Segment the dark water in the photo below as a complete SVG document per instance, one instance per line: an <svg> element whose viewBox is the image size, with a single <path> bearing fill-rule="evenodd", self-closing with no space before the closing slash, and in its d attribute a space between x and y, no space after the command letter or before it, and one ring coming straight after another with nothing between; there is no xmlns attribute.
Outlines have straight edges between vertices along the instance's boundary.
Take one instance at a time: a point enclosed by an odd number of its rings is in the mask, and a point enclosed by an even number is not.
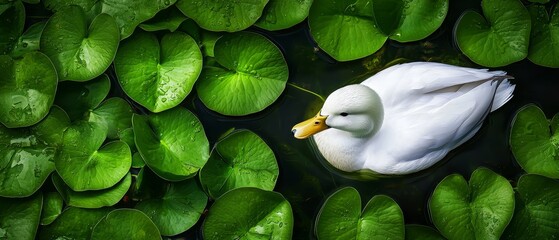
<svg viewBox="0 0 559 240"><path fill-rule="evenodd" d="M313 238L313 226L316 215L326 197L339 187L348 186L354 187L361 193L363 205L375 194L385 194L393 198L403 210L406 224L414 223L418 224L431 225L427 207L428 199L434 188L445 176L457 172L467 179L475 169L482 166L487 167L511 180L513 184L523 172L516 163L509 149L508 138L510 123L517 109L528 103L535 103L544 109L549 118L559 110L559 102L557 96L559 89L559 70L536 66L527 60L500 68L516 78L513 81L517 86L513 100L497 111L489 115L483 127L474 138L452 152L439 164L432 168L414 175L371 181L359 181L346 178L335 172L330 171L323 165L323 161L317 156L308 140L295 140L290 131L293 125L316 113L320 108L322 103L319 98L289 85L279 100L266 110L254 115L238 118L223 117L208 110L196 98L192 97L184 103L199 116L212 143L224 132L231 128L244 128L252 130L265 139L275 152L280 168L280 176L275 190L283 194L289 201L293 208L295 219L294 239L306 239ZM479 67L472 63L453 46L452 37L452 28L461 12L468 8L479 9L479 1L451 1L449 14L442 27L426 40L409 44L388 42L382 50L368 58L344 63L337 63L316 49L308 33L308 25L304 23L285 31L271 33L253 29L266 35L280 46L289 65L290 71L289 82L319 94L325 97L334 90L350 83L357 83L372 75L393 61L437 61L466 66Z"/></svg>

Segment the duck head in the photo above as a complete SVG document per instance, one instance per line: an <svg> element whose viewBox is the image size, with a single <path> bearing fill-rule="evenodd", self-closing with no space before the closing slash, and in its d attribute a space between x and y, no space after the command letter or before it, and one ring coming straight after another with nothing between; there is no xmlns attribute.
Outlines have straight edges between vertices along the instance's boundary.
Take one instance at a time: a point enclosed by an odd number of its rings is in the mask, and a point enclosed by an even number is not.
<svg viewBox="0 0 559 240"><path fill-rule="evenodd" d="M376 92L367 86L359 84L355 84L346 86L335 91L328 96L322 108L316 116L300 123L294 126L292 130L296 139L304 139L324 130L332 128L347 132L354 137L362 137L369 136L377 132L382 124L384 113L382 103L380 98Z"/></svg>

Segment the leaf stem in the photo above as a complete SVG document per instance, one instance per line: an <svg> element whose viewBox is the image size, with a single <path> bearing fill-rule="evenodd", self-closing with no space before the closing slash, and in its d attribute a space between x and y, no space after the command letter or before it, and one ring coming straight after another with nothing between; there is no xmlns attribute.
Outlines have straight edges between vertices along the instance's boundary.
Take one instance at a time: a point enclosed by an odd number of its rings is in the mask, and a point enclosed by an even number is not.
<svg viewBox="0 0 559 240"><path fill-rule="evenodd" d="M316 93L302 87L296 85L292 83L287 83L288 85L293 87L299 90L310 94L318 98L323 102L325 102L325 98L320 95Z"/></svg>

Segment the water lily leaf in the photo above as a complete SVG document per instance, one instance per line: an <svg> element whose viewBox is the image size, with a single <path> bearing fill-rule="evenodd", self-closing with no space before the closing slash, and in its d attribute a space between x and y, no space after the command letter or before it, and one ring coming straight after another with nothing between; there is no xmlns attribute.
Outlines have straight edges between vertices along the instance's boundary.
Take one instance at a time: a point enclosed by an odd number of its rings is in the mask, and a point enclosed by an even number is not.
<svg viewBox="0 0 559 240"><path fill-rule="evenodd" d="M151 0L45 0L45 7L50 10L55 11L59 11L64 8L71 5L77 5L83 8L87 13L89 15L95 16L101 13L104 13L114 17L120 32L120 39L128 38L133 33L135 28L141 23L155 16L160 11L175 4L176 0L159 0L155 1Z"/></svg>
<svg viewBox="0 0 559 240"><path fill-rule="evenodd" d="M373 5L368 1L338 0L314 0L308 18L311 35L317 43L319 47L335 59L339 61L348 61L358 59L370 55L380 49L388 37L377 28L375 18L373 15ZM359 44L354 43L359 42Z"/></svg>
<svg viewBox="0 0 559 240"><path fill-rule="evenodd" d="M160 194L154 195L143 199L137 204L135 208L142 211L153 221L160 231L161 235L166 236L173 236L186 231L196 224L205 208L208 199L204 192L198 187L197 182L193 179L189 179L184 181L171 183L157 180L158 177L148 170L146 171L141 171L143 174L141 183L149 182L149 191L155 188L164 190Z"/></svg>
<svg viewBox="0 0 559 240"><path fill-rule="evenodd" d="M80 121L67 128L63 137L63 146L58 157L55 160L56 169L60 176L69 187L75 191L98 190L105 189L113 186L119 182L129 171L131 164L131 155L130 150L127 144L121 141L116 141L110 142L101 147L106 137L106 128L97 124Z"/></svg>
<svg viewBox="0 0 559 240"><path fill-rule="evenodd" d="M200 171L200 181L203 187L208 193L211 198L217 198L226 192L233 189L243 187L256 187L265 190L273 190L275 186L279 171L276 159L272 150L258 135L248 130L240 130L229 135L216 144L207 163Z"/></svg>
<svg viewBox="0 0 559 240"><path fill-rule="evenodd" d="M508 180L486 168L479 168L472 173L469 183L459 174L453 174L448 176L439 183L435 189L429 203L430 214L433 222L442 235L449 239L499 239L513 215L514 209L514 192Z"/></svg>
<svg viewBox="0 0 559 240"><path fill-rule="evenodd" d="M196 116L186 109L178 107L173 109L160 113L143 116L135 114L132 119L136 146L148 167L163 179L171 181L180 181L194 176L198 171L207 161L209 157L209 143L207 139L202 125Z"/></svg>
<svg viewBox="0 0 559 240"><path fill-rule="evenodd" d="M516 115L512 123L512 127L510 135L510 144L513 155L519 164L526 172L538 174L553 178L559 178L559 162L557 159L559 156L559 133L557 130L559 127L559 114L556 114L551 122L546 117L543 111L532 103L521 108Z"/></svg>
<svg viewBox="0 0 559 240"><path fill-rule="evenodd" d="M38 51L40 48L40 40L44 26L46 25L46 22L39 22L32 25L19 37L10 54L12 56L17 58L28 52Z"/></svg>
<svg viewBox="0 0 559 240"><path fill-rule="evenodd" d="M357 190L351 187L346 187L337 191L328 197L317 216L315 230L318 238L323 239L336 239L341 236L354 239L368 239L373 236L390 239L404 239L404 223L403 214L397 203L389 197L382 195L374 196L361 212L361 199Z"/></svg>
<svg viewBox="0 0 559 240"><path fill-rule="evenodd" d="M61 195L65 202L70 206L85 208L98 208L115 205L121 200L129 189L131 184L131 174L129 173L115 185L109 188L101 190L94 190L78 192L73 190L66 185L59 175L55 174L52 175L52 180L57 190Z"/></svg>
<svg viewBox="0 0 559 240"><path fill-rule="evenodd" d="M530 15L520 0L482 0L482 7L485 18L478 13L470 10L463 13L456 24L455 31L455 38L458 45L462 52L475 63L489 67L497 67L507 65L522 60L527 56L531 25L530 20Z"/></svg>
<svg viewBox="0 0 559 240"><path fill-rule="evenodd" d="M240 2L236 2L227 0L178 0L176 5L185 15L195 20L199 26L207 30L214 31L221 31L234 32L246 29L255 23L261 15L268 0L248 0Z"/></svg>
<svg viewBox="0 0 559 240"><path fill-rule="evenodd" d="M184 22L187 18L183 13L179 11L177 7L172 6L159 12L156 16L145 22L139 25L139 27L146 31L154 31L167 30L173 32Z"/></svg>
<svg viewBox="0 0 559 240"><path fill-rule="evenodd" d="M118 136L119 134L118 138L128 144L130 148L133 155L137 152L137 149L135 145L134 138L133 128L131 127L118 132Z"/></svg>
<svg viewBox="0 0 559 240"><path fill-rule="evenodd" d="M94 110L90 112L89 117L89 122L97 123L104 126L107 130L107 137L111 139L118 139L120 132L132 127L131 121L133 112L131 107L128 102L121 98L117 97L114 97L106 100L102 103Z"/></svg>
<svg viewBox="0 0 559 240"><path fill-rule="evenodd" d="M15 45L17 40L21 35L24 29L25 19L25 9L23 3L18 1L11 2L0 4L0 9L4 10L0 12L0 55L4 55L10 53Z"/></svg>
<svg viewBox="0 0 559 240"><path fill-rule="evenodd" d="M279 193L267 191L256 188L237 188L226 193L215 201L211 207L205 220L202 227L203 238L208 240L229 239L290 239L292 235L293 225L294 221L291 206L287 200Z"/></svg>
<svg viewBox="0 0 559 240"><path fill-rule="evenodd" d="M202 65L202 55L195 41L185 33L177 32L165 34L159 42L155 34L140 31L122 43L115 59L115 69L120 84L128 96L141 105L153 112L160 112L174 107L181 103L190 92L201 71Z"/></svg>
<svg viewBox="0 0 559 240"><path fill-rule="evenodd" d="M259 34L247 32L241 32L223 36L216 42L214 50L216 60L219 66L206 66L201 74L199 82L196 86L199 97L205 106L221 114L235 116L246 115L260 111L272 104L281 94L285 88L289 73L287 64L280 50L271 41Z"/></svg>
<svg viewBox="0 0 559 240"><path fill-rule="evenodd" d="M145 165L145 163L140 153L139 152L135 152L132 157L132 168L143 168Z"/></svg>
<svg viewBox="0 0 559 240"><path fill-rule="evenodd" d="M84 82L75 82L67 81L59 83L55 100L55 104L64 109L72 121L84 119L85 114L97 108L109 93L111 86L110 80L106 74L104 74L90 81Z"/></svg>
<svg viewBox="0 0 559 240"><path fill-rule="evenodd" d="M120 41L119 31L114 18L106 14L99 14L89 23L82 8L75 6L70 6L55 13L48 21L43 31L40 44L41 51L45 53L53 62L58 72L59 80L88 81L100 75L109 67L113 60Z"/></svg>
<svg viewBox="0 0 559 240"><path fill-rule="evenodd" d="M557 228L557 222L559 222L559 183L555 180L533 174L528 174L520 177L517 187L516 206L514 216L504 235L504 239L551 239L559 234L559 228Z"/></svg>
<svg viewBox="0 0 559 240"><path fill-rule="evenodd" d="M559 8L555 7L553 9L550 17L544 5L532 5L528 7L531 17L532 22L530 44L528 58L531 61L536 64L548 67L559 67Z"/></svg>
<svg viewBox="0 0 559 240"><path fill-rule="evenodd" d="M52 63L47 56L39 52L31 52L24 54L21 58L13 59L6 55L0 55L0 86L0 123L10 128L31 126L35 124L45 117L48 113L50 108L53 104L58 81L56 71Z"/></svg>
<svg viewBox="0 0 559 240"><path fill-rule="evenodd" d="M112 210L110 208L88 209L73 207L67 207L61 214L52 224L42 227L39 232L39 239L51 240L58 239L69 239L82 240L89 239L93 227L105 216Z"/></svg>
<svg viewBox="0 0 559 240"><path fill-rule="evenodd" d="M0 232L2 235L2 239L12 239L31 240L35 239L35 235L39 224L43 200L43 196L39 193L31 197L20 199L0 198L0 206L2 206L2 211L0 211Z"/></svg>
<svg viewBox="0 0 559 240"><path fill-rule="evenodd" d="M313 0L270 0L266 6L261 17L254 25L267 30L272 31L280 30L289 28L301 22L306 19L309 13L310 8L312 4Z"/></svg>
<svg viewBox="0 0 559 240"><path fill-rule="evenodd" d="M406 232L405 233L405 239L408 240L445 240L445 238L436 230L432 228L427 226L411 224L412 225L406 225L405 228Z"/></svg>
<svg viewBox="0 0 559 240"><path fill-rule="evenodd" d="M442 24L447 15L449 4L449 0L416 0L408 1L402 0L403 6L401 9L399 23L398 27L390 33L390 38L399 42L408 42L420 40L428 36L438 29ZM380 18L376 18L378 23L381 20L387 20ZM385 1L389 3L393 1Z"/></svg>
<svg viewBox="0 0 559 240"><path fill-rule="evenodd" d="M94 228L91 235L92 240L120 239L141 240L161 239L159 231L154 223L141 211L133 209L118 209L112 211L103 218L99 222Z"/></svg>
<svg viewBox="0 0 559 240"><path fill-rule="evenodd" d="M9 129L0 126L0 183L0 196L7 197L28 197L37 191L43 184L52 171L56 170L53 162L58 148L61 144L62 134L65 128L70 124L67 115L59 108L53 107L50 113L45 119L35 126L27 128Z"/></svg>
<svg viewBox="0 0 559 240"><path fill-rule="evenodd" d="M49 192L44 195L43 204L43 211L42 209L40 224L43 225L48 225L50 224L61 214L63 206L63 200L59 193L57 192Z"/></svg>

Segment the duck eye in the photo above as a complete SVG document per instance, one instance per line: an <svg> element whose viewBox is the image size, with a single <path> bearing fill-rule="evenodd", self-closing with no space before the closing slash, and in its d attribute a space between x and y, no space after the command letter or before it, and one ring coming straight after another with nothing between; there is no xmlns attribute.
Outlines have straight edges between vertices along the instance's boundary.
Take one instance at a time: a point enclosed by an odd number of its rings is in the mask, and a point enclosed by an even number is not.
<svg viewBox="0 0 559 240"><path fill-rule="evenodd" d="M344 117L349 115L347 114L349 113L344 112L343 111L340 115Z"/></svg>

